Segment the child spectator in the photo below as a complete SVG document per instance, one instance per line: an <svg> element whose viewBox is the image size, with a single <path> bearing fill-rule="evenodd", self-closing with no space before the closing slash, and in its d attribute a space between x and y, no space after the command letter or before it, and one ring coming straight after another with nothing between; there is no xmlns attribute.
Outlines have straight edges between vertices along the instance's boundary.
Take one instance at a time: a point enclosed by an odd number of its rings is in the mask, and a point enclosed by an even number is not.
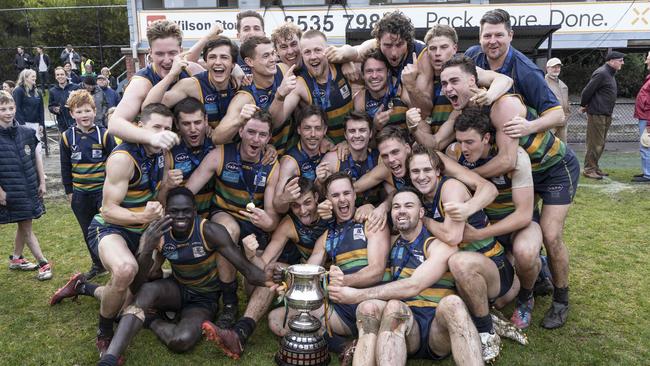
<svg viewBox="0 0 650 366"><path fill-rule="evenodd" d="M73 212L80 226L92 260L92 267L84 276L88 280L98 275L106 273L99 258L95 256L88 246L88 227L102 205L102 189L105 177L105 163L110 153L116 145L113 137L108 134L106 128L95 125L96 106L92 95L84 89L71 92L67 101L67 105L76 124L72 126L62 133L60 141L60 154L62 181Z"/></svg>
<svg viewBox="0 0 650 366"><path fill-rule="evenodd" d="M34 270L38 268L37 279L42 280L48 280L52 278L52 269L42 252L38 241L32 229L32 220L40 217L45 213L45 209L42 198L46 190L45 177L44 173L41 146L34 130L19 124L15 119L16 105L12 96L4 91L0 91L0 224L18 223L18 227L15 238L13 254L9 258L9 268L15 270ZM38 266L29 262L22 255L26 244L38 262Z"/></svg>

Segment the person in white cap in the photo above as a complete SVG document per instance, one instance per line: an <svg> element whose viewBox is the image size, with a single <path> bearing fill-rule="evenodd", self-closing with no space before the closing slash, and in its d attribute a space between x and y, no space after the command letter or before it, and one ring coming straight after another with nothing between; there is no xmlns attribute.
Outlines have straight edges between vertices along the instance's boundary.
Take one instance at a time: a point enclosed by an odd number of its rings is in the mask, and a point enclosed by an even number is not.
<svg viewBox="0 0 650 366"><path fill-rule="evenodd" d="M550 58L546 65L546 72L545 79L549 87L560 103L564 112L565 118L565 123L561 126L555 127L554 134L561 140L566 143L567 137L567 121L570 111L568 93L568 86L561 80L559 78L562 66L561 60L557 58Z"/></svg>

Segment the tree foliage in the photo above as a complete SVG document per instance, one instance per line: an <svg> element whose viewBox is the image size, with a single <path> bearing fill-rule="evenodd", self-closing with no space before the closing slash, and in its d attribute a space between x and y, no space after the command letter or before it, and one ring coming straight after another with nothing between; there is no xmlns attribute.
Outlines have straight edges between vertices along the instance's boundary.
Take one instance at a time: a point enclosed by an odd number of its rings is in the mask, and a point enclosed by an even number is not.
<svg viewBox="0 0 650 366"><path fill-rule="evenodd" d="M129 47L129 34L126 7L104 8L92 8L52 9L59 7L70 7L108 5L127 5L125 0L17 0L13 1L2 1L4 10L0 11L0 46L3 50L0 60L0 71L4 79L15 79L16 75L13 64L16 46L25 46L26 51L33 55L35 46L44 46L53 66L59 66L61 62L59 56L66 44L72 44L77 52L86 54L95 61L96 72L101 66L110 66L121 57L120 47ZM124 70L123 64L112 73L119 74ZM8 10L18 8L35 8L28 10Z"/></svg>

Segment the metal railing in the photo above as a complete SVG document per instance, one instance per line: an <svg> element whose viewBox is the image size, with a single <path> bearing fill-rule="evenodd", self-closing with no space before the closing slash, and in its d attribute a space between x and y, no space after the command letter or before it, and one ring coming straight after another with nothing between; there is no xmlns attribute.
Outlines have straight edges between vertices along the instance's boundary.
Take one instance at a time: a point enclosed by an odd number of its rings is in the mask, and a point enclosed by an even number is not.
<svg viewBox="0 0 650 366"><path fill-rule="evenodd" d="M617 102L612 116L612 123L608 132L607 138L607 142L638 142L640 138L638 126L638 120L633 117L635 104L632 102ZM578 103L570 103L571 111L567 123L567 140L571 143L584 143L586 139L587 119L586 113L580 113L578 110L580 106Z"/></svg>

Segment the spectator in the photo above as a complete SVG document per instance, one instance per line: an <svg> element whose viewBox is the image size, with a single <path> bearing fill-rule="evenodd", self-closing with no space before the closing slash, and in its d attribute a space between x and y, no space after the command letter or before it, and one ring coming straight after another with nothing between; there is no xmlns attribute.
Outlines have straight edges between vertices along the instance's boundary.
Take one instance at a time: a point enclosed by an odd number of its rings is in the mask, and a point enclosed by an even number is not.
<svg viewBox="0 0 650 366"><path fill-rule="evenodd" d="M104 66L101 70L101 74L105 76L109 81L109 85L113 90L117 90L118 85L117 83L117 79L113 76L112 75L109 68Z"/></svg>
<svg viewBox="0 0 650 366"><path fill-rule="evenodd" d="M44 108L42 94L36 89L36 71L29 69L24 69L19 75L17 82L17 86L13 92L13 97L16 107L15 119L20 125L24 125L35 130L39 139L42 137L42 128L44 128Z"/></svg>
<svg viewBox="0 0 650 366"><path fill-rule="evenodd" d="M63 67L57 67L55 70L55 77L57 84L50 88L49 102L48 107L49 111L56 116L58 129L61 133L74 124L74 121L67 106L67 101L70 93L75 90L79 89L78 85L69 82Z"/></svg>
<svg viewBox="0 0 650 366"><path fill-rule="evenodd" d="M116 107L119 103L120 97L116 91L109 87L109 81L107 77L102 74L97 77L97 84L105 94L108 108Z"/></svg>
<svg viewBox="0 0 650 366"><path fill-rule="evenodd" d="M623 67L625 54L617 51L610 51L606 57L606 62L592 73L590 80L583 90L581 95L580 110L581 113L587 112L587 127L586 142L587 148L585 156L583 175L588 178L595 179L602 179L602 177L608 175L599 168L598 163L605 146L607 133L611 123L613 110L616 102L617 92L617 86L615 78L615 73Z"/></svg>
<svg viewBox="0 0 650 366"><path fill-rule="evenodd" d="M17 54L15 55L15 59L14 63L15 65L16 71L20 73L22 70L30 68L32 64L32 59L30 55L25 52L22 46L18 46L17 49Z"/></svg>
<svg viewBox="0 0 650 366"><path fill-rule="evenodd" d="M71 64L70 62L66 62L63 67L65 72L66 72L66 76L68 80L68 82L75 84L79 84L83 81L82 80L75 70L72 70Z"/></svg>
<svg viewBox="0 0 650 366"><path fill-rule="evenodd" d="M82 54L81 59L80 68L82 77L92 75L92 76L96 76L96 75L93 70L94 68L94 62L92 59L88 58L87 54Z"/></svg>
<svg viewBox="0 0 650 366"><path fill-rule="evenodd" d="M559 77L562 65L561 61L557 58L551 58L546 65L546 74L545 79L549 87L560 103L563 109L565 117L565 123L562 127L555 127L554 134L564 142L566 142L567 136L567 125L566 123L570 113L568 93L568 87Z"/></svg>
<svg viewBox="0 0 650 366"><path fill-rule="evenodd" d="M81 86L85 89L92 95L95 102L96 109L95 124L101 127L105 127L105 119L106 113L108 109L108 104L106 96L101 88L97 84L96 78L93 76L87 76L83 78L83 82Z"/></svg>
<svg viewBox="0 0 650 366"><path fill-rule="evenodd" d="M640 136L643 136L644 131L650 132L650 74L648 74L645 79L644 83L637 95L636 100L634 117L639 120L639 126ZM632 180L633 182L650 183L650 147L643 143L641 143L640 149L642 174L635 175ZM650 70L650 52L648 52L645 62L648 70Z"/></svg>
<svg viewBox="0 0 650 366"><path fill-rule="evenodd" d="M2 89L10 94L12 94L16 84L15 83L14 81L10 80L6 80L3 82Z"/></svg>
<svg viewBox="0 0 650 366"><path fill-rule="evenodd" d="M52 278L52 270L42 252L32 227L32 221L46 213L42 198L46 191L46 185L40 144L34 132L18 123L14 118L15 106L12 96L0 90L0 224L17 223L18 227L15 238L13 252L9 257L9 269L14 270L29 271L38 269L37 279L42 280L48 280ZM23 256L23 251L26 244L38 262L38 265L29 262Z"/></svg>
<svg viewBox="0 0 650 366"><path fill-rule="evenodd" d="M34 63L35 67L38 72L38 79L40 83L40 90L45 91L49 84L49 76L50 60L49 55L45 54L43 47L40 46L36 48L37 53L34 58Z"/></svg>
<svg viewBox="0 0 650 366"><path fill-rule="evenodd" d="M60 57L61 63L65 65L66 62L69 62L71 66L71 70L78 71L79 69L80 57L78 53L74 51L71 44L68 44L64 50L61 53Z"/></svg>

